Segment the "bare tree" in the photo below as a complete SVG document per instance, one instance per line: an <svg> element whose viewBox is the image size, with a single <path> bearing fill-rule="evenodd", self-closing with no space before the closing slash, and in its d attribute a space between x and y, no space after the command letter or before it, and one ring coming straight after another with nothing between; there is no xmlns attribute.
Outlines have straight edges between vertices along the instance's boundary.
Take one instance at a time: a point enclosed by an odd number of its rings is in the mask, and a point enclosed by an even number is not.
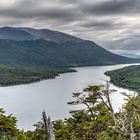
<svg viewBox="0 0 140 140"><path fill-rule="evenodd" d="M140 136L139 130L139 125L138 126L138 127L135 127L137 123L138 124L140 124L140 107L136 105L137 94L128 94L122 93L126 98L127 101L118 113L115 112L113 107L110 95L117 90L110 90L110 84L107 80L105 86L99 86L93 85L95 86L89 86L79 93L73 93L73 96L76 100L67 103L73 105L77 105L81 104L86 106L88 111L92 118L92 120L95 120L98 113L98 111L95 111L95 109L96 105L100 104L104 104L105 106L108 110L112 117L112 122L113 122L110 127L116 131L123 137L130 138L130 140L139 140Z"/></svg>
<svg viewBox="0 0 140 140"><path fill-rule="evenodd" d="M136 100L135 100L137 95L136 94L130 95L129 95L125 93L121 93L126 97L128 98L126 99L129 105L129 102L131 102L131 107L127 107L127 109L125 105L120 111L119 114L115 113L114 111L110 97L110 94L114 91L110 90L110 84L107 80L106 84L105 89L100 92L99 96L101 100L110 111L112 115L113 120L115 125L116 130L117 128L118 133L119 133L123 136L129 136L130 140L137 140L138 138L134 131L133 124L135 122L136 122L140 123L140 114L137 113L137 109L140 111L140 108L137 108L136 108L135 104Z"/></svg>
<svg viewBox="0 0 140 140"><path fill-rule="evenodd" d="M46 131L47 140L55 140L53 129L53 128L50 117L48 115L48 118L45 111L42 112L43 119L45 126L45 133Z"/></svg>

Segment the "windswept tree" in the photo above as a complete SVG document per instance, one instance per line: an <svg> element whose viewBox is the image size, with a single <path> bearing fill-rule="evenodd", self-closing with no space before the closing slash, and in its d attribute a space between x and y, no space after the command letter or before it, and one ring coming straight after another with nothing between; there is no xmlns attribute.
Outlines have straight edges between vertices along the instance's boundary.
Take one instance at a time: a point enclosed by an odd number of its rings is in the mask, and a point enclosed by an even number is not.
<svg viewBox="0 0 140 140"><path fill-rule="evenodd" d="M115 91L114 90L110 90L109 87L109 82L107 82L107 85L103 87L104 86L89 86L79 93L73 93L73 97L76 99L73 101L68 103L68 104L75 105L85 105L84 111L86 112L90 119L89 120L90 124L96 124L91 130L94 134L95 139L97 139L105 132L106 134L114 136L117 135L118 139L120 136L123 140L124 139L136 140L140 138L140 131L139 133L140 127L140 105L138 103L139 96L135 95L137 94L130 95L123 93L123 94L126 98L126 103L125 103L120 111L116 113L113 108L113 106L111 101L110 94ZM79 111L73 111L74 115Z"/></svg>
<svg viewBox="0 0 140 140"><path fill-rule="evenodd" d="M11 115L6 116L5 113L5 112L1 107L0 112L0 136L1 138L7 136L14 136L18 133L18 129L16 127L16 118Z"/></svg>
<svg viewBox="0 0 140 140"><path fill-rule="evenodd" d="M69 102L68 103L68 104L73 105L77 105L79 109L70 111L71 116L70 117L63 120L57 120L53 122L53 127L55 138L55 140L140 140L140 97L136 94L131 94L121 93L124 95L125 101L122 107L119 112L115 112L112 103L110 96L114 91L115 90L110 90L110 86L108 81L106 86L96 86L98 85L89 86L86 88L82 90L84 91L77 93L73 93L73 101ZM47 140L45 133L45 127L43 122L40 122L34 126L36 127L35 131L25 133L27 137L31 139L32 140Z"/></svg>

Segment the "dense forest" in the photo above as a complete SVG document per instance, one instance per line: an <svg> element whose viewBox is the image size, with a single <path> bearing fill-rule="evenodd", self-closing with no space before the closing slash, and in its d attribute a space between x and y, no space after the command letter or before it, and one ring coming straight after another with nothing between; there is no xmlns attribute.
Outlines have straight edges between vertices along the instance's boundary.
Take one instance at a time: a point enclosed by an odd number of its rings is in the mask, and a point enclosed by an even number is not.
<svg viewBox="0 0 140 140"><path fill-rule="evenodd" d="M120 111L116 113L113 108L111 101L110 96L114 91L109 89L109 83L105 86L89 86L81 92L77 93L73 93L73 101L67 103L70 105L81 105L84 107L79 110L73 110L69 113L71 113L71 117L67 118L64 120L57 120L52 122L54 131L55 140L140 140L140 97L136 95L131 95L124 93L123 94L126 99L125 103ZM0 111L0 138L3 140L47 140L45 130L44 124L42 120L34 125L36 130L24 132L23 130L19 130L16 125L16 118L11 115L7 116L4 113L3 108Z"/></svg>
<svg viewBox="0 0 140 140"><path fill-rule="evenodd" d="M114 84L118 86L119 86L129 89L134 90L138 92L140 92L140 65L132 65L134 66L130 66L126 67L116 70L106 72L105 74L111 77L111 80L110 81Z"/></svg>
<svg viewBox="0 0 140 140"><path fill-rule="evenodd" d="M1 64L0 69L0 85L3 86L15 85L19 84L30 83L37 81L39 81L45 79L55 78L57 76L62 73L71 72L75 72L75 70L71 69L62 68L58 69L60 68L54 68L56 69L52 68L53 69L47 68L39 68L27 67L21 68L23 67L18 67L2 66Z"/></svg>

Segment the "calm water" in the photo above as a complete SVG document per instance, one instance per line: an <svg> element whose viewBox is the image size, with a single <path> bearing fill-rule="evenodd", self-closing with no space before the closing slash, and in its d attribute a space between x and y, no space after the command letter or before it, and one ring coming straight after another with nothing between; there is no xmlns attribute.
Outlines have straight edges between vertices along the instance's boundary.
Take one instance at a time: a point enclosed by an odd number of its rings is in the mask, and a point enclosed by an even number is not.
<svg viewBox="0 0 140 140"><path fill-rule="evenodd" d="M33 124L34 124L41 119L41 112L42 112L44 108L49 115L50 115L53 120L58 119L62 119L69 116L69 111L74 107L67 105L67 101L71 101L72 97L72 93L80 91L84 88L89 85L98 84L105 84L104 80L109 80L109 77L105 76L103 72L107 71L124 67L125 65L117 65L113 66L102 66L84 67L76 68L77 72L73 73L69 73L63 74L56 78L57 79L46 80L32 84L15 86L5 87L0 87L0 107L3 107L6 111L7 114L13 114L17 117L18 121L17 125L18 125L19 128L30 129L34 129ZM114 109L117 111L121 106L123 101L123 97L118 93L113 93L112 97L112 101L114 106ZM124 89L111 85L111 88L118 90L119 92L128 91Z"/></svg>

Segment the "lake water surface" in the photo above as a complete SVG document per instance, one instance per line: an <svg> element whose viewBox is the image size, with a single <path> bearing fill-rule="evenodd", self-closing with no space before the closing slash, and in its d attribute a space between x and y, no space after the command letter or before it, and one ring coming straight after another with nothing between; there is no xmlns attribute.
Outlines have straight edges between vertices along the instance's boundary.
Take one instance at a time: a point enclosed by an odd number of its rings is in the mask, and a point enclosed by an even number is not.
<svg viewBox="0 0 140 140"><path fill-rule="evenodd" d="M41 114L44 108L49 116L50 115L53 120L60 119L62 119L69 116L69 111L75 107L68 105L67 106L67 102L72 100L72 93L75 92L79 92L84 88L89 85L99 84L105 84L105 80L109 80L109 77L104 75L104 72L107 71L116 69L121 68L128 65L116 65L112 66L99 66L85 67L81 67L75 68L78 72L62 74L55 79L45 80L40 82L24 85L13 86L5 87L0 87L0 107L3 107L6 111L7 114L12 114L16 116L18 121L17 125L18 125L19 128L22 128L26 130L29 129L34 129L33 124L34 124L40 120L42 116L41 115ZM111 89L112 88L119 91L114 93L113 92L112 99L113 105L115 110L118 111L118 110L121 106L123 102L123 98L121 94L118 92L122 92L125 91L129 92L130 91L120 88L119 88L113 85L111 85Z"/></svg>

